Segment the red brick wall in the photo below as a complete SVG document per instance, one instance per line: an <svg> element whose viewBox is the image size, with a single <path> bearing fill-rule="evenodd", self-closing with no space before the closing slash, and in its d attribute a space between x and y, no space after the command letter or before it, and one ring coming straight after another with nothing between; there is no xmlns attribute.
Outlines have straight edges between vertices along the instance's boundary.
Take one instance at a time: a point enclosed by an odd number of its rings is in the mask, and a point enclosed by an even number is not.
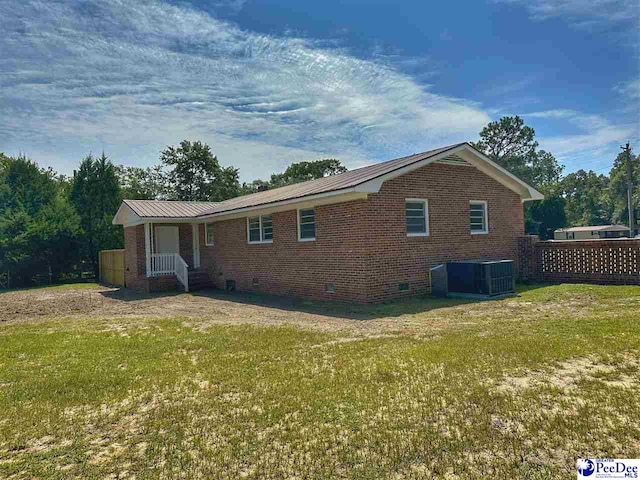
<svg viewBox="0 0 640 480"><path fill-rule="evenodd" d="M256 290L280 294L319 298L365 301L367 287L365 277L367 258L368 254L361 239L365 226L361 216L366 201L355 201L346 203L316 207L316 242L299 242L297 238L297 210L273 213L273 244L247 244L246 218L223 221L214 224L214 247L207 247L201 237L201 263L208 269L210 277L217 287L224 288L226 280L235 280L237 290ZM335 283L336 294L326 292L326 283Z"/></svg>
<svg viewBox="0 0 640 480"><path fill-rule="evenodd" d="M189 268L193 268L193 232L191 224L178 224L179 230L179 244L180 254L185 261L189 266Z"/></svg>
<svg viewBox="0 0 640 480"><path fill-rule="evenodd" d="M247 244L246 217L214 223L215 247L204 246L204 227L201 227L201 260L217 287L223 288L227 279L235 280L237 290L254 290L316 298L375 302L402 296L427 293L429 289L429 270L431 266L453 259L491 258L517 260L518 238L524 231L523 210L519 196L491 178L470 167L433 164L384 183L380 192L364 200L316 207L316 242L297 242L296 210L273 214L273 244ZM407 237L405 223L405 198L424 198L429 200L430 237ZM469 228L469 200L486 200L488 204L489 234L471 236ZM326 293L326 283L335 283L336 293ZM409 283L409 292L399 292L399 283Z"/></svg>
<svg viewBox="0 0 640 480"><path fill-rule="evenodd" d="M148 283L145 278L146 268L145 252L144 233L144 225L129 227L124 228L125 252L125 281L127 287L140 290L148 291Z"/></svg>
<svg viewBox="0 0 640 480"><path fill-rule="evenodd" d="M521 279L560 283L625 284L640 285L640 240L632 239L587 240L567 241L537 241L537 237L533 236L520 238L520 244L521 266Z"/></svg>
<svg viewBox="0 0 640 480"><path fill-rule="evenodd" d="M369 231L378 233L368 237L370 260L367 267L368 301L375 302L397 297L428 293L430 289L429 272L431 267L449 260L473 259L477 258L518 260L518 237L522 236L524 231L523 209L520 197L511 190L474 168L439 164L432 164L386 182L382 186L380 192L369 197L366 218ZM405 198L420 198L428 200L430 236L425 237L407 237L405 222ZM471 235L469 224L469 204L471 200L487 200L489 234ZM409 290L404 292L399 291L399 283L409 283Z"/></svg>

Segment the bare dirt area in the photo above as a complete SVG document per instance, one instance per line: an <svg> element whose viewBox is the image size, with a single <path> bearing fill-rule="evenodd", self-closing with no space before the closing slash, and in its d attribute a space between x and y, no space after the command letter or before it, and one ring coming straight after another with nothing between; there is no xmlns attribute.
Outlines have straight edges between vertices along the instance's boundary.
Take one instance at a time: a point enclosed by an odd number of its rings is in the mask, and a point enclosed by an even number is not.
<svg viewBox="0 0 640 480"><path fill-rule="evenodd" d="M292 298L262 295L229 294L215 290L200 291L186 294L174 292L145 294L126 289L111 288L98 285L91 287L77 288L70 286L59 288L27 289L0 293L0 321L7 323L80 317L85 318L88 314L95 318L110 319L161 318L181 318L193 328L205 328L211 324L258 323L264 325L274 325L289 324L333 330L339 330L350 327L362 328L373 327L373 323L359 321L371 318L371 313L364 309L343 304L333 305L333 312L319 313L327 308L324 302L311 302Z"/></svg>
<svg viewBox="0 0 640 480"><path fill-rule="evenodd" d="M9 323L64 319L89 319L93 322L103 321L114 327L123 327L137 319L181 319L189 326L197 330L213 325L228 324L286 325L330 331L350 331L352 337L390 335L397 335L427 338L437 337L441 332L458 329L477 328L489 335L495 323L509 324L516 329L523 322L555 317L573 318L583 316L592 308L589 296L573 291L570 298L554 295L531 302L531 289L521 296L493 301L477 301L457 299L415 298L378 305L361 305L337 302L315 301L263 294L227 293L212 289L187 293L172 292L149 294L92 284L81 284L0 292L0 323ZM637 296L632 303L640 305Z"/></svg>

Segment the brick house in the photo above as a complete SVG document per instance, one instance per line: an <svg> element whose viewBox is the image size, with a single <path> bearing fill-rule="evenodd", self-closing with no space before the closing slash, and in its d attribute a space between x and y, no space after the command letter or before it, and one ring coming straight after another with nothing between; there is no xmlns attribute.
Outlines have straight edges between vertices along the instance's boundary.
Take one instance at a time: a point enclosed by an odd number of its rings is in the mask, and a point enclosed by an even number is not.
<svg viewBox="0 0 640 480"><path fill-rule="evenodd" d="M403 296L429 293L430 288L429 271L431 266L450 260L481 258L517 260L518 238L524 233L523 202L544 198L539 192L499 166L466 142L349 171L342 174L239 197L218 203L165 201L123 200L113 222L124 226L125 246L125 278L127 287L150 291L195 287L209 285L228 290L257 291L324 299L375 302Z"/></svg>

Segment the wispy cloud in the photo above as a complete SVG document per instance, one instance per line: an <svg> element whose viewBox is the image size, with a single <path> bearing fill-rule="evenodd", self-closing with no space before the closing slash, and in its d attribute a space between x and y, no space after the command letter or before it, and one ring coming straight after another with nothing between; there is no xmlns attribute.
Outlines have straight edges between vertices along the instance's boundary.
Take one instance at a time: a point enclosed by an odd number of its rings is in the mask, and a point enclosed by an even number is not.
<svg viewBox="0 0 640 480"><path fill-rule="evenodd" d="M621 84L616 86L614 89L617 93L623 96L623 99L634 103L633 104L637 110L638 105L638 101L640 101L640 77Z"/></svg>
<svg viewBox="0 0 640 480"><path fill-rule="evenodd" d="M209 143L224 163L239 166L244 179L263 176L295 160L335 156L352 165L474 137L490 117L475 103L436 94L387 62L356 58L346 49L312 39L263 35L246 31L203 12L153 1L106 0L95 4L74 0L63 3L46 1L0 2L0 75L0 106L4 117L0 125L0 150L22 150L33 156L42 155L64 170L82 149L105 149L115 155L137 156L115 160L150 164L157 159L158 150L183 138L199 138Z"/></svg>
<svg viewBox="0 0 640 480"><path fill-rule="evenodd" d="M588 114L566 109L556 109L530 113L521 116L527 120L545 119L549 127L553 125L554 120L559 125L574 127L574 133L562 135L551 135L541 136L539 140L542 148L552 152L572 170L581 168L590 169L609 168L618 152L620 144L629 140L637 142L640 138L636 123L613 124L600 115Z"/></svg>
<svg viewBox="0 0 640 480"><path fill-rule="evenodd" d="M524 6L535 20L543 20L560 17L573 26L579 28L591 29L596 28L608 28L614 25L626 25L636 28L640 15L640 9L636 0L515 0L494 0L499 3L516 4Z"/></svg>

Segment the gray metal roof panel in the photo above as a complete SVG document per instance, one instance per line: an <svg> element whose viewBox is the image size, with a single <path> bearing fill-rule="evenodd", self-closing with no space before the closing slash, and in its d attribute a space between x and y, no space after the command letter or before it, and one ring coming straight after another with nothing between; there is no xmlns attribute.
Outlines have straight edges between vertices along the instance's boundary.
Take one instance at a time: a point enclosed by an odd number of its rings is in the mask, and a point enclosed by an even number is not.
<svg viewBox="0 0 640 480"><path fill-rule="evenodd" d="M313 180L234 198L221 202L199 216L226 212L239 209L263 205L322 193L351 188L378 177L456 147L463 144L453 145L392 160L351 170L344 173Z"/></svg>
<svg viewBox="0 0 640 480"><path fill-rule="evenodd" d="M193 218L209 210L218 204L214 202L197 202L175 201L145 200L124 200L124 203L128 205L138 216L150 218Z"/></svg>
<svg viewBox="0 0 640 480"><path fill-rule="evenodd" d="M264 191L233 198L222 202L196 202L174 201L144 200L123 200L139 217L156 218L193 218L220 213L228 212L244 208L260 206L283 201L301 198L308 196L355 187L363 183L464 144L460 143L433 150L415 154L351 170L344 173Z"/></svg>

